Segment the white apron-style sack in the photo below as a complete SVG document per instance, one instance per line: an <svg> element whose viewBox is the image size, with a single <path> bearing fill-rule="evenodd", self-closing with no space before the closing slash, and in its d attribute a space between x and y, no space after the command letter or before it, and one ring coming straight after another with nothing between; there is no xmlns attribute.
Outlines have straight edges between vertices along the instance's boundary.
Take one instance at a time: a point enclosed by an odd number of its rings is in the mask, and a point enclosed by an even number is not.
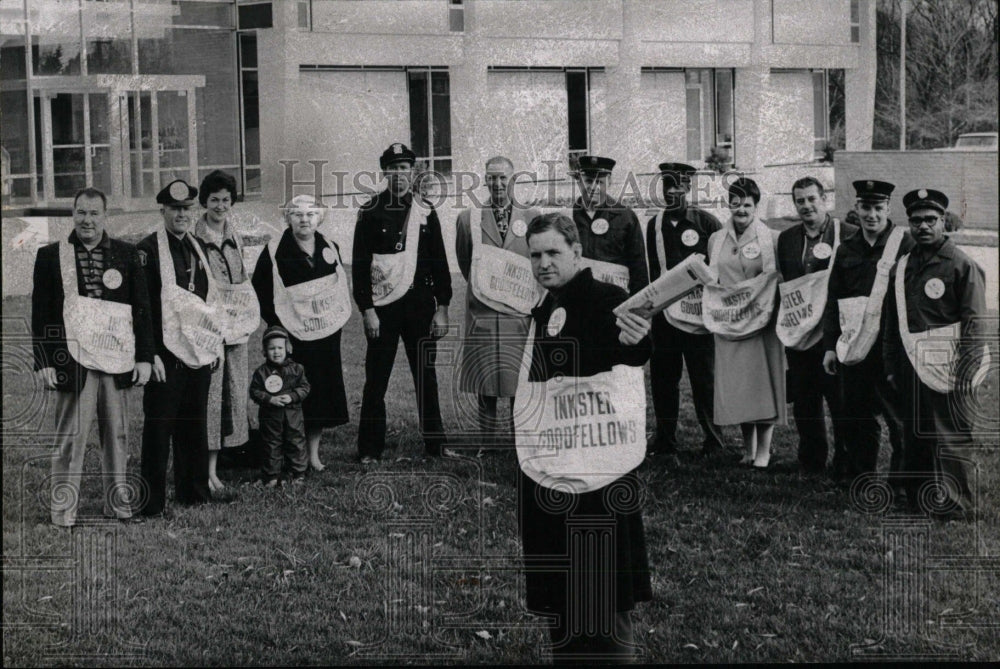
<svg viewBox="0 0 1000 669"><path fill-rule="evenodd" d="M955 390L957 356L961 335L961 323L955 323L918 333L911 333L909 329L905 297L905 271L909 254L900 257L896 271L895 292L900 335L904 350L919 379L932 390L939 393L948 393ZM987 375L991 359L988 345L984 344L979 368L971 379L974 387L980 385Z"/></svg>
<svg viewBox="0 0 1000 669"><path fill-rule="evenodd" d="M643 368L617 365L610 371L587 377L561 377L542 382L529 382L529 375L534 345L535 323L531 323L520 371L513 412L518 461L523 472L540 486L578 494L600 489L620 478L641 464L645 456L645 430L646 404Z"/></svg>
<svg viewBox="0 0 1000 669"><path fill-rule="evenodd" d="M662 313L667 322L680 330L693 334L705 334L709 332L705 327L702 312L703 286L698 286L680 299L667 307ZM654 224L656 250L661 272L661 276L667 272L665 253L664 249L663 222L665 212L661 210L657 215Z"/></svg>
<svg viewBox="0 0 1000 669"><path fill-rule="evenodd" d="M162 334L165 347L188 367L198 368L211 364L222 355L224 343L216 283L212 276L206 259L197 242L191 244L198 258L205 268L208 281L207 300L203 300L194 293L177 286L175 270L168 244L167 232L161 228L157 233L157 240L161 285Z"/></svg>
<svg viewBox="0 0 1000 669"><path fill-rule="evenodd" d="M243 282L231 284L217 282L220 305L220 312L225 343L230 345L247 343L251 334L258 328L261 320L259 302L248 275ZM242 244L237 233L233 236L236 243L240 258L244 257Z"/></svg>
<svg viewBox="0 0 1000 669"><path fill-rule="evenodd" d="M774 311L778 277L771 230L757 219L750 224L756 227L757 241L762 259L763 272L755 277L741 281L733 286L724 287L717 283L705 285L702 300L704 324L708 331L728 340L741 340L755 335L770 324ZM710 266L717 266L726 228L716 235L710 251Z"/></svg>
<svg viewBox="0 0 1000 669"><path fill-rule="evenodd" d="M482 210L474 206L470 211L470 234L472 241L472 255L469 285L477 299L491 309L500 313L523 316L528 315L539 299L539 287L534 277L529 259L517 253L482 242Z"/></svg>
<svg viewBox="0 0 1000 669"><path fill-rule="evenodd" d="M822 337L822 325L823 315L827 300L829 277L833 267L840 241L840 225L838 219L833 219L834 233L834 241L827 269L806 274L794 280L778 283L779 303L776 327L776 334L783 345L794 350L805 351L817 344Z"/></svg>
<svg viewBox="0 0 1000 669"><path fill-rule="evenodd" d="M63 317L67 345L71 355L83 367L111 374L130 372L135 366L135 342L131 305L79 295L76 265L76 250L70 242L60 242L59 247L60 271L64 294ZM107 272L118 272L110 268Z"/></svg>
<svg viewBox="0 0 1000 669"><path fill-rule="evenodd" d="M427 224L428 211L414 195L405 225L405 236L402 241L405 246L403 250L389 254L372 254L371 278L373 302L374 306L385 306L403 297L410 290L416 270L420 228Z"/></svg>
<svg viewBox="0 0 1000 669"><path fill-rule="evenodd" d="M891 232L877 266L877 272L870 295L839 299L838 305L841 334L836 344L837 361L847 365L857 364L865 358L880 335L880 329L882 308L891 270L904 235L902 227L895 227Z"/></svg>
<svg viewBox="0 0 1000 669"><path fill-rule="evenodd" d="M627 291L629 287L629 282L630 276L628 268L622 265L584 257L581 260L581 265L591 269L593 276L596 280L615 285Z"/></svg>
<svg viewBox="0 0 1000 669"><path fill-rule="evenodd" d="M351 299L343 263L338 253L339 264L336 271L332 274L291 286L285 286L280 276L276 259L276 254L280 239L269 242L268 249L271 257L275 313L283 326L291 336L302 341L313 341L332 335L341 329L351 315ZM331 242L327 241L328 248L335 248ZM315 233L324 239L320 233Z"/></svg>

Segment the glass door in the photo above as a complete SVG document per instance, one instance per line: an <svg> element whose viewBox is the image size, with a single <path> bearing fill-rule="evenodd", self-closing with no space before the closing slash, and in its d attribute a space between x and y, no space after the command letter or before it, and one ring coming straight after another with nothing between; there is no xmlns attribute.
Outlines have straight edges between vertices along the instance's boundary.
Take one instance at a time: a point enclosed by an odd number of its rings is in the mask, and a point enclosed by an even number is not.
<svg viewBox="0 0 1000 669"><path fill-rule="evenodd" d="M88 93L56 92L42 91L37 102L41 127L43 190L47 200L72 198L78 189L89 185L111 193L112 169L108 98L108 92Z"/></svg>
<svg viewBox="0 0 1000 669"><path fill-rule="evenodd" d="M197 173L193 158L197 154L194 135L194 105L188 103L193 100L194 91L182 90L151 91L131 90L118 93L123 167L123 188L125 197L150 199L167 183L180 177L191 182Z"/></svg>

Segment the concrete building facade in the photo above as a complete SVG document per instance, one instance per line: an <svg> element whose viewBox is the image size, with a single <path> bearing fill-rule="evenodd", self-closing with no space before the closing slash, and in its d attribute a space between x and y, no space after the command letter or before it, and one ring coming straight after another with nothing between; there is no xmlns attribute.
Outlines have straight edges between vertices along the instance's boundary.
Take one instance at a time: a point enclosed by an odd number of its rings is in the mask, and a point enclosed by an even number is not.
<svg viewBox="0 0 1000 669"><path fill-rule="evenodd" d="M714 148L740 169L753 172L775 164L812 161L833 136L831 81L841 86L843 145L852 151L871 148L875 75L875 0L295 0L222 2L210 0L5 0L2 7L3 147L10 156L11 203L27 206L58 206L84 183L104 187L118 203L147 202L160 185L179 175L193 180L218 166L238 173L248 192L272 201L285 198L289 162L297 163L293 179L311 181L313 160L322 165L324 194L354 190L357 175L377 169L377 155L392 141L406 142L446 180L458 171L479 171L486 157L502 152L543 179L563 179L570 154L592 152L616 157L623 173L648 174L667 157L702 165ZM328 176L332 171L348 175L346 183Z"/></svg>

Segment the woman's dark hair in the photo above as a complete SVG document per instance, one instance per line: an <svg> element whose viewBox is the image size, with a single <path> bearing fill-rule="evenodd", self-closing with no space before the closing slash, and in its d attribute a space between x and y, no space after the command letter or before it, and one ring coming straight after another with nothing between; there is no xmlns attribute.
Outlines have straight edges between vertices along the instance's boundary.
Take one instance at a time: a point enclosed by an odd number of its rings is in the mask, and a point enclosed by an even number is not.
<svg viewBox="0 0 1000 669"><path fill-rule="evenodd" d="M238 201L238 195L237 184L235 178L229 174L220 170L215 170L204 177L200 185L198 191L198 195L199 201L202 207L207 207L207 201L209 196L214 193L224 190L229 190L233 204Z"/></svg>
<svg viewBox="0 0 1000 669"><path fill-rule="evenodd" d="M761 194L758 186L754 180L746 177L740 177L729 186L728 193L728 197L731 202L735 198L743 199L749 197L753 199L755 205L760 203Z"/></svg>
<svg viewBox="0 0 1000 669"><path fill-rule="evenodd" d="M537 216L529 223L525 237L526 241L530 240L531 236L542 233L547 230L554 230L564 237L568 245L572 245L580 242L579 235L576 225L573 220L561 213L550 213Z"/></svg>

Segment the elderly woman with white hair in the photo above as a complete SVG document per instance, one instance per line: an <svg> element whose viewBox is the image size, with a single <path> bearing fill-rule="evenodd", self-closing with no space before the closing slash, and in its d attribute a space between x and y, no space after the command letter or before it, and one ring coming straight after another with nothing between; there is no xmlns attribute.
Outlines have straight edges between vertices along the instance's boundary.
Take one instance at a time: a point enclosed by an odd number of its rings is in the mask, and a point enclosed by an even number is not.
<svg viewBox="0 0 1000 669"><path fill-rule="evenodd" d="M252 279L261 307L261 315L268 326L281 325L289 332L294 359L304 367L312 390L303 403L310 467L319 472L325 468L319 458L319 444L323 428L346 424L349 418L343 379L340 346L342 328L350 316L352 307L347 277L338 245L317 231L327 215L327 208L309 195L297 195L282 208L287 227L278 239L273 239L259 257Z"/></svg>

